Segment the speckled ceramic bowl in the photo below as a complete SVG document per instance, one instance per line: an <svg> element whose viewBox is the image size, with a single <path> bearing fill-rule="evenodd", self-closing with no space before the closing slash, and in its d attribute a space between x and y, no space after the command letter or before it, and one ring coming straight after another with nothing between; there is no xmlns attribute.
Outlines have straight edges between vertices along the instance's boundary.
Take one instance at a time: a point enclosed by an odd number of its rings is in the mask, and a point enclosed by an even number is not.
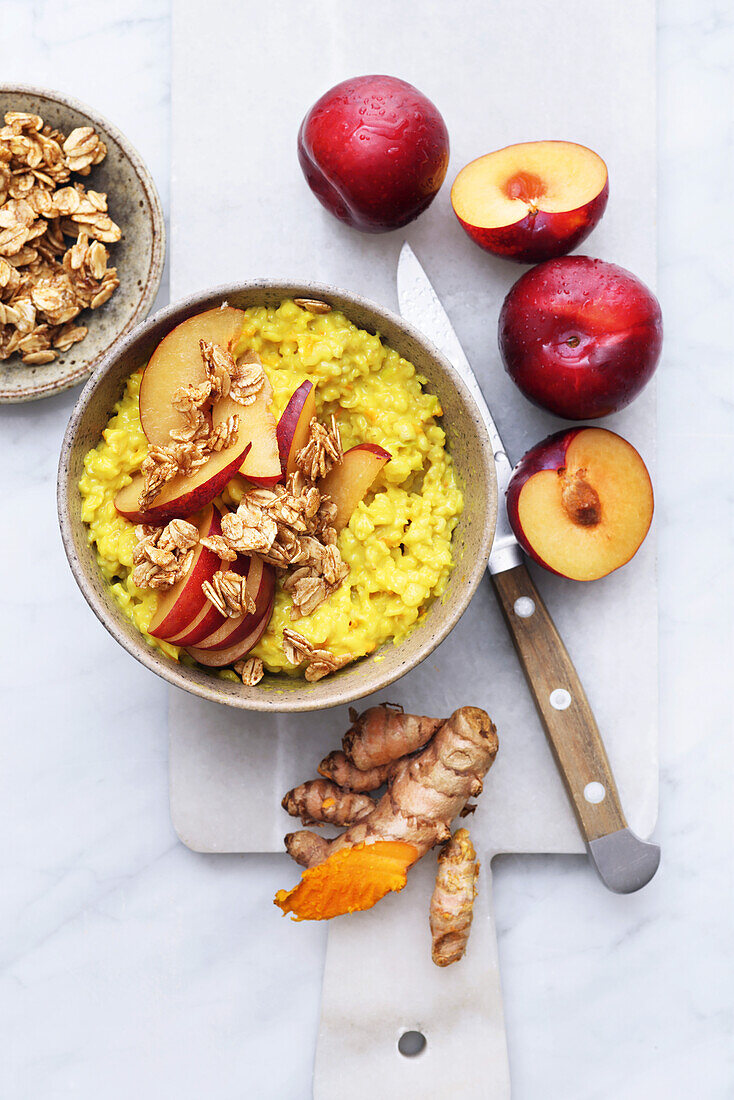
<svg viewBox="0 0 734 1100"><path fill-rule="evenodd" d="M85 338L47 365L24 365L18 355L0 363L0 404L34 400L68 388L82 381L97 367L116 341L146 317L153 303L161 280L165 251L165 229L159 198L152 178L137 152L121 132L97 112L76 100L63 94L26 85L0 84L0 125L7 111L23 111L37 114L66 135L77 126L92 125L107 146L107 157L85 177L80 177L86 185L107 194L110 214L122 230L122 240L109 246L110 266L117 266L120 285L107 303L93 311L84 310L78 319L90 329Z"/></svg>
<svg viewBox="0 0 734 1100"><path fill-rule="evenodd" d="M117 641L139 661L172 684L207 699L248 710L284 712L312 710L344 704L385 688L425 659L456 625L477 587L486 566L495 529L497 494L493 457L488 436L472 396L444 358L419 332L390 312L358 296L326 285L254 282L217 288L182 300L161 311L116 344L105 357L82 392L71 418L63 442L58 475L58 510L64 546L76 581L95 614ZM442 422L464 495L464 510L453 537L454 565L445 593L431 605L423 619L400 644L386 643L374 654L314 684L284 676L267 676L254 688L222 680L204 669L185 667L150 647L112 598L87 539L88 531L81 519L81 500L78 488L85 453L97 443L130 374L146 363L156 345L170 330L186 318L226 302L244 309L254 305L275 305L292 296L321 299L344 312L357 326L380 334L384 342L414 364L428 380L428 389L438 394L444 413Z"/></svg>

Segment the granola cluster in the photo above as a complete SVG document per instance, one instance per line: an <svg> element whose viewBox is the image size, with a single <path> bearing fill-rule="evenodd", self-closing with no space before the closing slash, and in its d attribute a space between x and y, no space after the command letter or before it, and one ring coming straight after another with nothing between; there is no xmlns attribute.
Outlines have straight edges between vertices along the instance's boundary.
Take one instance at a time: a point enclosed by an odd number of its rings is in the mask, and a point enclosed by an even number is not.
<svg viewBox="0 0 734 1100"><path fill-rule="evenodd" d="M133 553L134 568L132 574L133 583L138 587L159 590L169 588L188 572L192 561L194 550L199 541L199 531L194 525L183 519L174 519L164 527L140 525L135 528L137 543Z"/></svg>
<svg viewBox="0 0 734 1100"><path fill-rule="evenodd" d="M265 382L265 373L261 362L256 353L247 351L237 359L227 350L218 345L201 340L200 347L210 388L205 400L213 400L219 397L229 397L237 403L245 407L254 403ZM204 382L202 392L207 388Z"/></svg>
<svg viewBox="0 0 734 1100"><path fill-rule="evenodd" d="M272 489L254 488L246 492L236 511L224 516L222 522L222 539L233 552L247 554L257 554L267 563L284 572L283 587L293 599L291 618L296 619L314 612L346 578L349 571L338 550L336 530L332 525L337 510L328 497L323 497L315 481L326 473L341 456L342 450L338 428L333 418L328 429L314 418L311 423L309 440L296 457L297 470L290 475L285 486L277 485Z"/></svg>
<svg viewBox="0 0 734 1100"><path fill-rule="evenodd" d="M245 686L256 686L262 679L264 675L264 668L262 660L256 657L249 657L235 663L234 668L235 672L241 677L242 681Z"/></svg>
<svg viewBox="0 0 734 1100"><path fill-rule="evenodd" d="M333 671L340 669L350 662L351 656L337 657L327 650L314 647L305 637L287 627L283 633L284 652L287 658L292 664L298 666L306 661L305 679L310 682L316 682Z"/></svg>
<svg viewBox="0 0 734 1100"><path fill-rule="evenodd" d="M228 447L236 441L239 427L239 417L235 415L226 419L210 430L208 424L204 423L205 435L200 435L188 441L175 441L163 446L151 446L141 468L144 479L144 486L139 498L140 510L146 510L153 502L165 484L178 475L190 476L199 468L206 463L212 454Z"/></svg>
<svg viewBox="0 0 734 1100"><path fill-rule="evenodd" d="M106 194L86 188L80 181L70 183L71 173L84 176L106 156L106 147L92 127L78 127L67 136L45 124L39 115L9 111L0 132L0 361L17 353L27 365L49 363L87 335L87 326L73 323L84 308L96 309L109 299L119 284L116 268L108 266L107 244L121 240L121 229L108 215Z"/></svg>
<svg viewBox="0 0 734 1100"><path fill-rule="evenodd" d="M220 570L214 576L211 582L205 581L202 585L202 590L208 599L220 612L225 617L235 618L245 614L252 614L256 608L255 600L247 591L245 577L231 570L224 571Z"/></svg>

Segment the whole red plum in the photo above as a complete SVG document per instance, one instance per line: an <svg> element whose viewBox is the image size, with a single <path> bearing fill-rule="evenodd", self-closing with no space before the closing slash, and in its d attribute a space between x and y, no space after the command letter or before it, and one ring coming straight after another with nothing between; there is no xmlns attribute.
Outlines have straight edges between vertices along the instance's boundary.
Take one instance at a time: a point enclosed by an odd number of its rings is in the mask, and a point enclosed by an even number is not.
<svg viewBox="0 0 734 1100"><path fill-rule="evenodd" d="M660 306L654 294L630 272L614 264L584 256L569 256L544 262L522 275L506 296L499 318L499 345L505 369L526 397L538 406L569 420L585 420L610 414L627 406L652 377L661 353L663 330Z"/></svg>
<svg viewBox="0 0 734 1100"><path fill-rule="evenodd" d="M444 181L449 161L449 137L443 118L433 103L412 85L392 76L370 75L346 80L326 92L306 114L298 135L298 158L308 184L323 206L341 221L364 232L377 233L399 228L413 220L428 207Z"/></svg>

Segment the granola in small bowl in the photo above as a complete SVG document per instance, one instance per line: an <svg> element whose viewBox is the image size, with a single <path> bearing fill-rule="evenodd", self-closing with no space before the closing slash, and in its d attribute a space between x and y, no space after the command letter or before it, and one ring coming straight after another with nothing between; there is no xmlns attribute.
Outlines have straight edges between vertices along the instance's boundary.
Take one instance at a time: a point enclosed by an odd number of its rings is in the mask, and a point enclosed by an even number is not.
<svg viewBox="0 0 734 1100"><path fill-rule="evenodd" d="M106 157L107 147L91 126L74 128L66 137L32 113L12 111L5 113L5 125L0 128L0 326L0 361L17 356L24 364L47 364L87 335L88 328L82 323L72 324L84 309L96 309L109 299L119 285L116 268L108 265L109 253L104 244L120 241L121 229L107 213L107 194L87 188L81 179Z"/></svg>
<svg viewBox="0 0 734 1100"><path fill-rule="evenodd" d="M0 402L30 400L67 387L86 376L112 342L146 313L156 293L162 268L165 235L155 187L140 159L123 136L101 117L67 97L22 86L0 85Z"/></svg>

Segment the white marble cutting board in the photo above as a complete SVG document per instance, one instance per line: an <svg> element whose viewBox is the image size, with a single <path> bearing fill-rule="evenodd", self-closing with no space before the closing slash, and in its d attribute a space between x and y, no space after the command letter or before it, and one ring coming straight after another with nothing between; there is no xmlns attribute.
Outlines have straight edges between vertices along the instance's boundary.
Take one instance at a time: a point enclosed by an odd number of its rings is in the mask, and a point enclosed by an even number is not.
<svg viewBox="0 0 734 1100"><path fill-rule="evenodd" d="M654 2L561 0L521 10L512 0L481 2L323 0L306 6L282 0L263 5L174 0L171 298L226 281L266 276L324 280L343 285L396 308L395 267L402 239L409 238L448 310L514 458L561 423L527 404L500 368L495 325L502 297L523 269L485 255L464 236L450 209L449 184L468 159L514 141L556 136L589 144L606 158L610 171L610 201L606 216L582 250L628 267L650 284L655 282ZM490 895L489 859L495 852L578 852L584 849L487 579L456 630L424 664L389 690L389 698L428 713L446 713L466 701L487 707L499 727L500 753L471 828L484 859L482 895L469 961L441 973L430 964L426 916L430 869L417 868L405 893L330 927L315 1086L317 1100L341 1096L348 1081L352 1097L371 1095L378 1080L384 1097L412 1094L426 1100L456 1085L457 1057L467 1070L460 1094L465 1098L509 1095ZM438 104L450 129L452 152L447 183L429 211L405 231L370 238L343 227L321 209L304 184L295 156L296 133L304 111L327 87L351 74L383 71L410 79ZM186 845L203 852L282 851L282 835L293 825L278 805L285 789L312 774L323 753L336 746L347 721L343 707L319 716L250 716L172 692L170 715L171 808L175 827ZM581 586L543 573L534 575L576 663L607 746L631 828L649 836L657 815L657 674L655 528L631 566L593 585ZM654 472L655 396L652 387L630 409L604 422L634 442ZM408 1027L425 1031L429 1046L420 1058L404 1059L396 1051L397 1036ZM602 889L589 871L589 890Z"/></svg>

